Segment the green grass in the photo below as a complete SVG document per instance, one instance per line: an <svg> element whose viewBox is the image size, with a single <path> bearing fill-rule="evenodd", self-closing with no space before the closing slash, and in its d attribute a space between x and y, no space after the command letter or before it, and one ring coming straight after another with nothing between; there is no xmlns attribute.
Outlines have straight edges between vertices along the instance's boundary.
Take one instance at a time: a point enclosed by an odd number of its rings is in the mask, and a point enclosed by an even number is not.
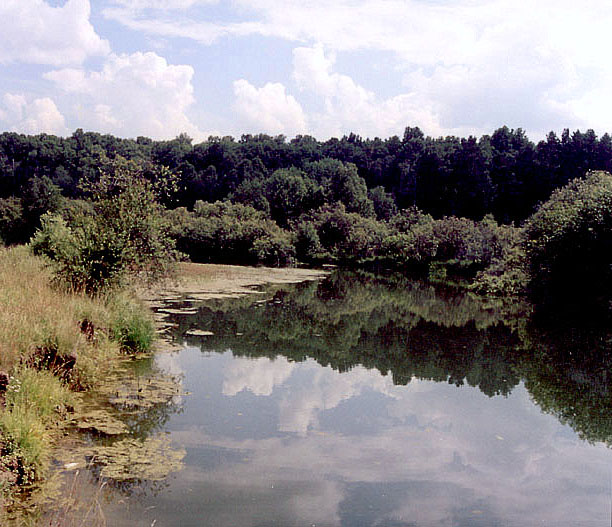
<svg viewBox="0 0 612 527"><path fill-rule="evenodd" d="M111 312L110 327L111 337L114 341L118 342L123 352L132 352L136 353L146 351L150 349L155 337L155 326L152 318L149 312L142 304L126 294L119 294L110 298L108 304Z"/></svg>

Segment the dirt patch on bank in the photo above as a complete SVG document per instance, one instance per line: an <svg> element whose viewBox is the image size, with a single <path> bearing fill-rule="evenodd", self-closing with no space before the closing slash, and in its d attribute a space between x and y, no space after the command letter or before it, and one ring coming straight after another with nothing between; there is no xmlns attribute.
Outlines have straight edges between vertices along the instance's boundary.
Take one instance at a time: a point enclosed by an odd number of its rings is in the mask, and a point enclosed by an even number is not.
<svg viewBox="0 0 612 527"><path fill-rule="evenodd" d="M329 273L323 270L318 270L291 268L248 267L227 265L211 264L180 263L176 279L167 282L162 286L146 292L143 296L148 302L156 302L174 298L184 298L188 300L205 300L217 298L231 298L256 293L256 287L274 283L295 283L321 279Z"/></svg>

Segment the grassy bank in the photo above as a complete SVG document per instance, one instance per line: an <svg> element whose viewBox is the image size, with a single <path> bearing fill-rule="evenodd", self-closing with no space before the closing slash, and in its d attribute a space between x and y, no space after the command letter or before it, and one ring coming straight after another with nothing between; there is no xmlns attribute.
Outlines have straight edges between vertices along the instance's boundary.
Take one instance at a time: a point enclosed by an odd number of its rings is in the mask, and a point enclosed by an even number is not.
<svg viewBox="0 0 612 527"><path fill-rule="evenodd" d="M54 440L74 406L74 392L93 388L112 363L122 352L148 349L153 339L154 327L148 312L126 292L112 292L94 297L65 291L54 285L53 278L43 259L33 256L25 246L9 249L0 248L0 400L3 407L0 411L0 490L5 500L14 490L44 478Z"/></svg>

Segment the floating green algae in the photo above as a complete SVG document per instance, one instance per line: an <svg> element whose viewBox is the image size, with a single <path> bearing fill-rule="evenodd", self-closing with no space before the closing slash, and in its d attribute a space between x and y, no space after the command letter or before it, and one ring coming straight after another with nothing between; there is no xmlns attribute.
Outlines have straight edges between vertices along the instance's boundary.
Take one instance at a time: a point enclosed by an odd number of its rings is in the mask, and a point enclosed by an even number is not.
<svg viewBox="0 0 612 527"><path fill-rule="evenodd" d="M100 408L90 410L87 412L78 416L74 421L75 426L79 429L85 431L89 431L99 433L106 435L120 435L128 433L128 428L123 422L112 415L105 409Z"/></svg>
<svg viewBox="0 0 612 527"><path fill-rule="evenodd" d="M118 385L108 397L108 402L115 407L122 411L140 411L148 409L161 404L168 404L172 402L174 398L182 394L180 385L173 377L160 377L136 378L124 379L119 387Z"/></svg>
<svg viewBox="0 0 612 527"><path fill-rule="evenodd" d="M141 440L130 438L123 439L106 446L96 446L91 449L92 456L91 463L102 467L100 473L101 477L120 482L137 480L160 481L166 478L171 473L179 470L184 466L182 461L186 453L184 449L172 449L169 436L158 436Z"/></svg>

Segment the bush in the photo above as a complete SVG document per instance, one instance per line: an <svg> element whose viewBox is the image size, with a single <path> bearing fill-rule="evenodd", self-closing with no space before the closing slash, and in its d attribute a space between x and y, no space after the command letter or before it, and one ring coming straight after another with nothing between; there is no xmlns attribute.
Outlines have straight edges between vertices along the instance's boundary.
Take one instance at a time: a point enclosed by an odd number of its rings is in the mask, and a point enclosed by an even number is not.
<svg viewBox="0 0 612 527"><path fill-rule="evenodd" d="M478 272L471 287L473 291L486 295L507 296L516 296L524 293L529 281L529 277L526 256L523 248L518 242L505 248L501 257L493 260L487 268Z"/></svg>
<svg viewBox="0 0 612 527"><path fill-rule="evenodd" d="M305 233L304 223L311 223L317 235L323 250L331 260L341 263L364 261L375 257L381 246L383 240L389 232L387 225L372 218L367 218L355 213L347 212L342 202L332 205L326 205L311 214L303 216L300 220L301 230ZM316 240L313 236L312 241L316 245Z"/></svg>
<svg viewBox="0 0 612 527"><path fill-rule="evenodd" d="M294 263L295 259L295 248L288 233L282 232L274 232L269 235L262 236L254 241L251 253L256 257L257 261L266 265L278 266L285 266Z"/></svg>
<svg viewBox="0 0 612 527"><path fill-rule="evenodd" d="M612 175L605 172L590 172L585 179L576 179L554 193L525 224L525 235L524 248L528 261L530 277L530 290L540 299L565 297L566 301L575 301L576 296L608 304L612 289L612 209Z"/></svg>
<svg viewBox="0 0 612 527"><path fill-rule="evenodd" d="M403 211L392 218L389 224L392 231L384 240L379 254L388 264L398 268L420 266L429 264L437 254L438 242L434 235L434 220L430 215L424 214L416 208L411 208Z"/></svg>
<svg viewBox="0 0 612 527"><path fill-rule="evenodd" d="M300 221L294 229L296 239L295 246L296 255L299 261L311 263L323 258L323 248L314 224L307 221Z"/></svg>
<svg viewBox="0 0 612 527"><path fill-rule="evenodd" d="M111 339L119 344L122 351L132 353L144 352L150 350L155 337L155 326L149 311L141 304L129 296L124 294L115 296L109 298L109 310L111 314L109 328Z"/></svg>
<svg viewBox="0 0 612 527"><path fill-rule="evenodd" d="M190 212L183 208L176 209L167 213L167 218L171 225L171 232L176 241L178 249L185 253L195 262L233 263L245 265L263 263L270 265L285 265L293 262L295 254L292 238L288 232L282 229L263 212L248 206L226 202L206 203L198 200L194 207L194 211Z"/></svg>
<svg viewBox="0 0 612 527"><path fill-rule="evenodd" d="M167 273L176 256L173 242L168 233L168 227L164 220L161 207L157 202L152 184L146 179L138 166L119 158L106 166L97 181L90 182L83 188L90 194L92 215L85 207L73 207L64 212L70 221L64 220L59 214L43 216L41 228L30 241L35 254L44 254L56 263L58 276L71 287L91 293L119 283L128 276L152 279Z"/></svg>
<svg viewBox="0 0 612 527"><path fill-rule="evenodd" d="M499 226L492 217L488 216L479 222L465 218L447 217L434 221L434 233L438 246L436 259L440 261L452 261L462 267L470 267L483 268L491 264L493 260L501 257L504 249L516 238L516 229L511 226Z"/></svg>

